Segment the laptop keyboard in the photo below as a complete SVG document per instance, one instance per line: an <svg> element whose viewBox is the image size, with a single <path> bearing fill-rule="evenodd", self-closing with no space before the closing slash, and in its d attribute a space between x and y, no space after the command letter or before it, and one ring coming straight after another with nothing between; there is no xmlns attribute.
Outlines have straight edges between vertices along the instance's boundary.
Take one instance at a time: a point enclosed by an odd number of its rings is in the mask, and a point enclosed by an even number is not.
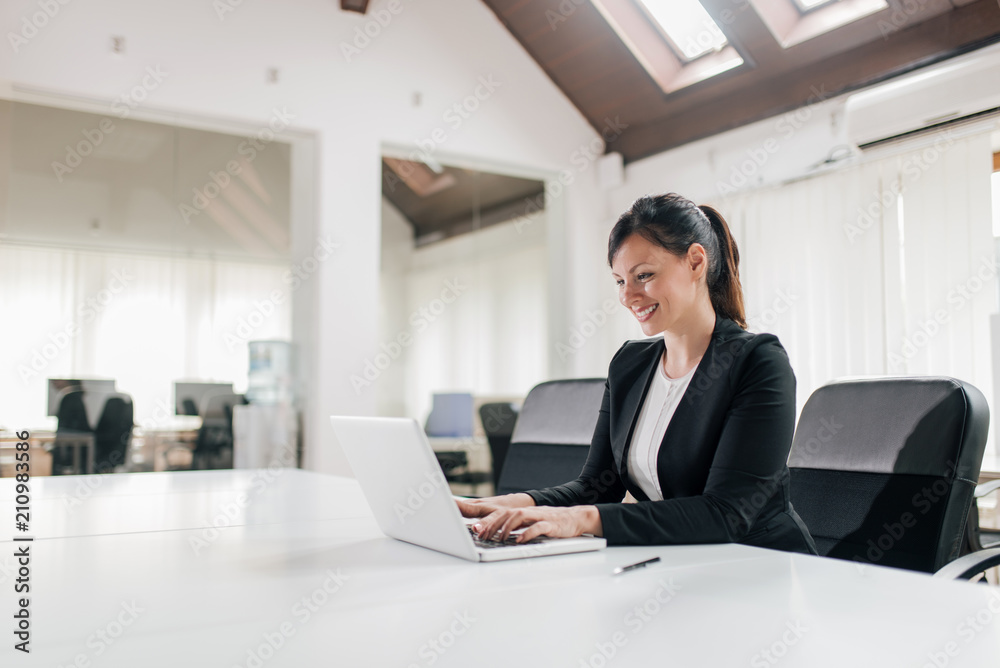
<svg viewBox="0 0 1000 668"><path fill-rule="evenodd" d="M508 546L518 546L538 543L543 542L544 538L538 537L522 543L517 543L517 536L511 535L503 541L491 539L483 539L479 538L472 525L467 525L467 528L477 547L488 548L494 548Z"/></svg>

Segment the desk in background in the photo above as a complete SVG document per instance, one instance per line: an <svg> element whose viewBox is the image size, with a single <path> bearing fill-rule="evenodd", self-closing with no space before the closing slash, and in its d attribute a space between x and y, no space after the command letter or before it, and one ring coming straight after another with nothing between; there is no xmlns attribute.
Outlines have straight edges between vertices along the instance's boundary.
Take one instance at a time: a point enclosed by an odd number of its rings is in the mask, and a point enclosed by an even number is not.
<svg viewBox="0 0 1000 668"><path fill-rule="evenodd" d="M934 665L929 657L946 657L949 668L995 665L1000 641L1000 593L997 588L934 579L926 575L738 545L627 547L590 553L485 564L472 563L383 537L354 480L295 470L270 472L244 470L114 475L86 483L81 476L33 480L32 652L25 665L70 665L80 656L103 668L155 666L441 666L739 666L822 667ZM611 569L654 556L663 562L616 578ZM0 535L2 572L12 572L10 532ZM10 508L13 481L0 480L0 507ZM80 488L90 490L78 505L65 503ZM1 649L6 663L13 651L9 642Z"/></svg>
<svg viewBox="0 0 1000 668"><path fill-rule="evenodd" d="M486 481L478 484L470 484L454 482L449 483L452 493L463 496L488 496L493 494L493 484L489 480L489 474L492 470L493 463L488 441L484 435L469 437L427 437L433 450L437 453L460 453L464 455L468 464L467 471L474 473L482 473Z"/></svg>

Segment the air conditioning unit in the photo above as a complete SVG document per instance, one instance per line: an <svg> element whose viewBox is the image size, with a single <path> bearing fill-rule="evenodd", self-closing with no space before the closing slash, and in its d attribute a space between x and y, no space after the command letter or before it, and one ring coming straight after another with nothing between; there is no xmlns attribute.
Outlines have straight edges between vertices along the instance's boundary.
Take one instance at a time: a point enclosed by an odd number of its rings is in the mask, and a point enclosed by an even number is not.
<svg viewBox="0 0 1000 668"><path fill-rule="evenodd" d="M1000 47L994 46L985 48L862 91L849 96L846 105L847 134L851 142L862 149L901 136L936 126L965 120L988 113L1000 111Z"/></svg>

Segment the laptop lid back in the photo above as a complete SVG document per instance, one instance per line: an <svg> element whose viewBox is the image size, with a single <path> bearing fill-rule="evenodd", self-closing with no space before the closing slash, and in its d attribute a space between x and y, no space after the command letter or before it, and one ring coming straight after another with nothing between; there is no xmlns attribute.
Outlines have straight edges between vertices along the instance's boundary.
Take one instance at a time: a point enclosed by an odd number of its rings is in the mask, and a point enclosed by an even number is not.
<svg viewBox="0 0 1000 668"><path fill-rule="evenodd" d="M418 423L410 418L376 418L331 416L333 429L382 531L394 538L475 561L478 556L438 463Z"/></svg>

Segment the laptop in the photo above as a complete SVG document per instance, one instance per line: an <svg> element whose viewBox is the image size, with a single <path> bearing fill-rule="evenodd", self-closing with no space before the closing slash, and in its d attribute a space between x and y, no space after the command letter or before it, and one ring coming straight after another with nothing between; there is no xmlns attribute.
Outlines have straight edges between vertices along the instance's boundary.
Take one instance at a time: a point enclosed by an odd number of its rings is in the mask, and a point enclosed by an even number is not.
<svg viewBox="0 0 1000 668"><path fill-rule="evenodd" d="M392 538L473 561L495 561L600 550L607 546L605 539L598 537L555 538L541 537L523 544L515 544L512 538L505 542L480 540L471 529L478 520L463 518L435 456L419 424L412 418L376 418L331 416L333 428L382 531Z"/></svg>

